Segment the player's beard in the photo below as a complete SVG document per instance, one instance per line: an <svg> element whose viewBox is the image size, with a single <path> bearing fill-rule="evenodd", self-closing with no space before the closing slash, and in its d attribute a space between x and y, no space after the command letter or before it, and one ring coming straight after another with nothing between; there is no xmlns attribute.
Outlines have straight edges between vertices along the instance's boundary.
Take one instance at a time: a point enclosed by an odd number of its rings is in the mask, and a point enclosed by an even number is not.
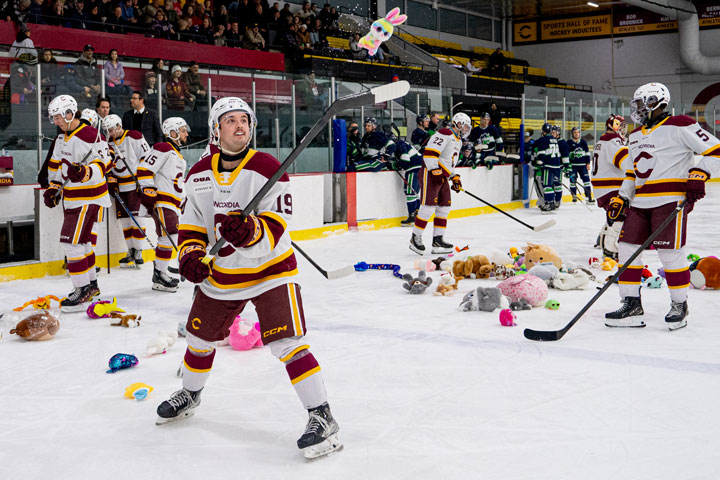
<svg viewBox="0 0 720 480"><path fill-rule="evenodd" d="M222 142L219 142L219 145L222 152L232 155L235 155L244 151L248 148L251 138L249 133L241 135L246 138L243 140L245 140L240 147L234 147L240 149L232 151L222 145Z"/></svg>

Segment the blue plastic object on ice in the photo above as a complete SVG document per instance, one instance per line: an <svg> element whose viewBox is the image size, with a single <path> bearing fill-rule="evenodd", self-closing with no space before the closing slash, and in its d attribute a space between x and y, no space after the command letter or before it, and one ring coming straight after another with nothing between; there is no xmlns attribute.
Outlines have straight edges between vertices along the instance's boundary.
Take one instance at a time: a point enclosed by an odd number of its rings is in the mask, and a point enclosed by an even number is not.
<svg viewBox="0 0 720 480"><path fill-rule="evenodd" d="M118 353L112 356L108 363L110 370L106 371L106 373L114 373L119 370L129 368L136 366L139 362L136 356L129 354Z"/></svg>

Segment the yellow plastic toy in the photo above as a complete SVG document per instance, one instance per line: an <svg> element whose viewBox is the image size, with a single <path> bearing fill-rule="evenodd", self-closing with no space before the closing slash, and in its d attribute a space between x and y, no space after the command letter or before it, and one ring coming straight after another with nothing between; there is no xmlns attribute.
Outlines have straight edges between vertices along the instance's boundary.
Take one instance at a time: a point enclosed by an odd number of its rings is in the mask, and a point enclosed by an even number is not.
<svg viewBox="0 0 720 480"><path fill-rule="evenodd" d="M57 296L50 295L43 297L38 297L37 299L31 300L27 302L21 306L13 309L15 311L21 311L28 306L32 305L34 309L51 309L51 301L53 300L57 301L59 307L60 300Z"/></svg>
<svg viewBox="0 0 720 480"><path fill-rule="evenodd" d="M611 271L618 267L618 263L614 260L609 257L604 257L604 261L601 265L602 270L605 271Z"/></svg>
<svg viewBox="0 0 720 480"><path fill-rule="evenodd" d="M126 387L124 395L127 398L131 399L135 399L139 401L144 400L154 389L153 387L143 383L135 383Z"/></svg>

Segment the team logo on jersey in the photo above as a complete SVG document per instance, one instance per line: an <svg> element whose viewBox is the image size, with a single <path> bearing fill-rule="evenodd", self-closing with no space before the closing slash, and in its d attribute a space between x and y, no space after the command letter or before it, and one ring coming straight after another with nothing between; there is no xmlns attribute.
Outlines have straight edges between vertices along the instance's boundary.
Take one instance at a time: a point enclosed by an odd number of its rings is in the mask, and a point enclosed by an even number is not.
<svg viewBox="0 0 720 480"><path fill-rule="evenodd" d="M200 325L202 322L199 318L195 317L191 322L191 325L194 330L199 330L200 326Z"/></svg>
<svg viewBox="0 0 720 480"><path fill-rule="evenodd" d="M230 185L231 175L232 177L232 172L220 172L218 173L219 179L219 183L222 185Z"/></svg>
<svg viewBox="0 0 720 480"><path fill-rule="evenodd" d="M210 177L195 177L193 180L193 182L201 182L210 181Z"/></svg>

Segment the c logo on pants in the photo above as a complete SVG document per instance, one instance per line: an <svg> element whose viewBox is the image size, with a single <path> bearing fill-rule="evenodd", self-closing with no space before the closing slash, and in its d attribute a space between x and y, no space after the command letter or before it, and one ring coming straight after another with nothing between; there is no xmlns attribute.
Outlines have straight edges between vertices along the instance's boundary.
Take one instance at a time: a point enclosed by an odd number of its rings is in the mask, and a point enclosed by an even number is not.
<svg viewBox="0 0 720 480"><path fill-rule="evenodd" d="M192 329L199 330L200 326L200 325L202 322L199 318L195 317L191 322Z"/></svg>

